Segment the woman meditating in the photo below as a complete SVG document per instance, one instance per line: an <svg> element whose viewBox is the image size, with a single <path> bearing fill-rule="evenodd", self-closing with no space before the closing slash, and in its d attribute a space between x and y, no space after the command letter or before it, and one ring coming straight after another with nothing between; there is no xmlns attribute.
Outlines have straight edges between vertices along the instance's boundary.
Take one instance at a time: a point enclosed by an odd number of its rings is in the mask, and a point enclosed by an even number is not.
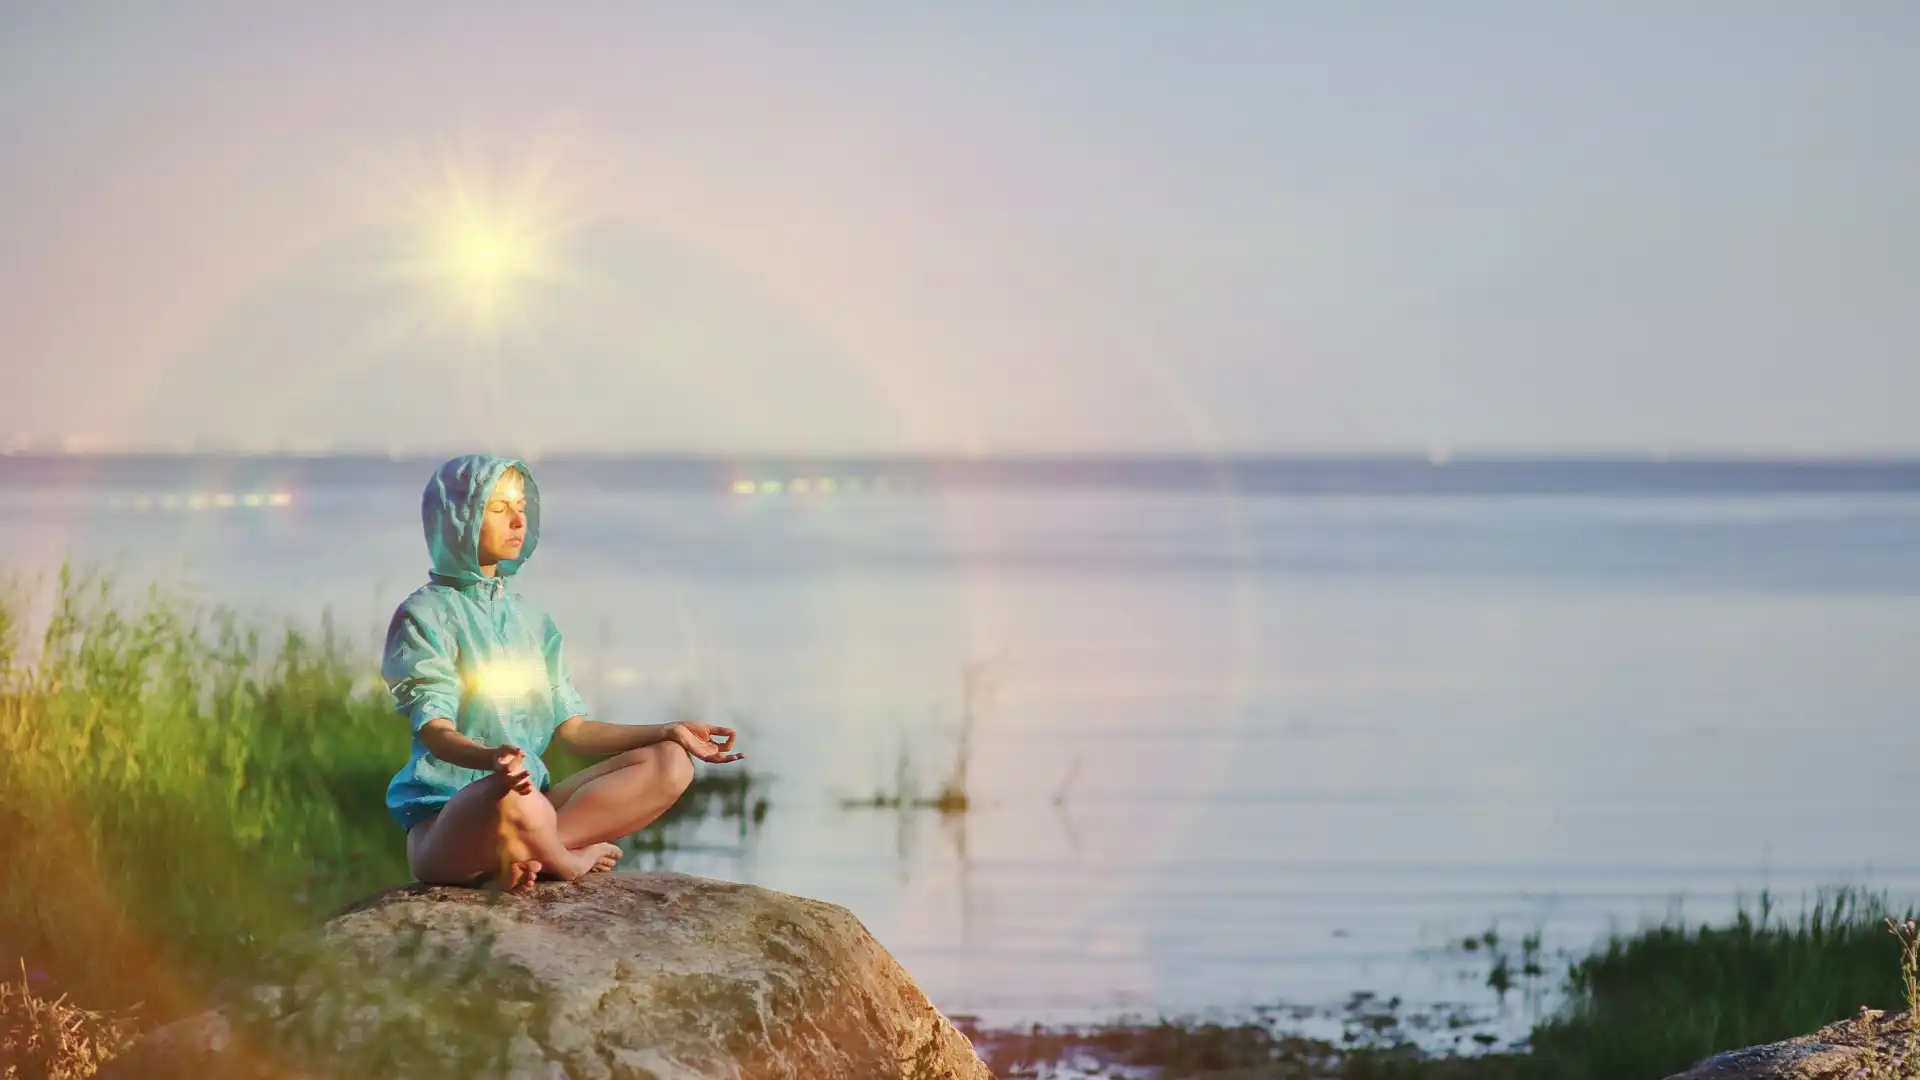
<svg viewBox="0 0 1920 1080"><path fill-rule="evenodd" d="M532 555L540 537L538 488L524 462L487 455L468 455L440 466L423 494L422 518L433 567L429 581L399 605L388 628L382 675L413 732L410 758L388 786L387 807L407 832L408 865L419 881L443 884L477 884L524 893L542 876L568 880L613 867L621 852L611 841L644 828L672 805L692 781L691 755L716 764L738 760L734 731L695 722L624 726L590 720L568 674L559 631L549 616L511 586L510 580ZM610 756L553 787L541 755L551 741L579 754Z"/></svg>

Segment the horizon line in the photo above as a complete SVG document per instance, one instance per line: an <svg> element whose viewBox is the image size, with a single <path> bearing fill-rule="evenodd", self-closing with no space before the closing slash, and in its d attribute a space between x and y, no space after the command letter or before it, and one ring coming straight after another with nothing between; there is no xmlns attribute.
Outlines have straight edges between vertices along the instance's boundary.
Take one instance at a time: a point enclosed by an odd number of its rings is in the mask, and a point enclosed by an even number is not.
<svg viewBox="0 0 1920 1080"><path fill-rule="evenodd" d="M972 465L1044 463L1262 463L1361 462L1425 463L1436 467L1469 464L1920 465L1920 448L1896 451L1723 449L1515 448L1244 449L1212 452L1192 450L1027 450L983 453L949 450L779 451L532 449L437 450L428 448L396 450L345 447L321 450L206 448L99 448L77 449L0 447L0 460L80 460L199 459L409 461L440 461L469 452L493 453L535 461L647 461L699 463L879 462Z"/></svg>

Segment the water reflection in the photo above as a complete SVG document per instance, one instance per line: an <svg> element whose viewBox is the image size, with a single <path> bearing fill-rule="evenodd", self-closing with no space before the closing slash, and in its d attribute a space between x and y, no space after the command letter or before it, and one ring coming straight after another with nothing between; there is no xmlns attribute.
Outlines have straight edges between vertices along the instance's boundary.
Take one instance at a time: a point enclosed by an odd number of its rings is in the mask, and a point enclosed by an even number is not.
<svg viewBox="0 0 1920 1080"><path fill-rule="evenodd" d="M767 780L742 767L720 770L698 772L685 793L660 818L640 832L618 841L624 853L621 869L670 869L675 856L684 853L727 858L743 864L771 809Z"/></svg>

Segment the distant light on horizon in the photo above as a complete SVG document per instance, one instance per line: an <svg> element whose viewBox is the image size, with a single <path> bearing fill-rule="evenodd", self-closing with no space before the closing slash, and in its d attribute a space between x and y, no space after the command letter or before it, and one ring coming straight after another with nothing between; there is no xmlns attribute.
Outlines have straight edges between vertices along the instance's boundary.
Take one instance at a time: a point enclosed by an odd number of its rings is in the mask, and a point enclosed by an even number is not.
<svg viewBox="0 0 1920 1080"><path fill-rule="evenodd" d="M188 509L193 510L275 507L290 507L294 501L292 492L285 491L240 493L229 491L207 492L194 491L183 493L175 492L151 493L109 494L105 499L105 506L111 510L129 509L143 511L158 508L164 510Z"/></svg>
<svg viewBox="0 0 1920 1080"><path fill-rule="evenodd" d="M906 488L912 486L905 481L895 482L884 476L865 478L854 476L839 478L828 476L815 477L799 476L785 480L769 479L757 481L750 479L734 480L729 487L730 492L740 495L769 494L826 495L867 491L884 492L895 486Z"/></svg>

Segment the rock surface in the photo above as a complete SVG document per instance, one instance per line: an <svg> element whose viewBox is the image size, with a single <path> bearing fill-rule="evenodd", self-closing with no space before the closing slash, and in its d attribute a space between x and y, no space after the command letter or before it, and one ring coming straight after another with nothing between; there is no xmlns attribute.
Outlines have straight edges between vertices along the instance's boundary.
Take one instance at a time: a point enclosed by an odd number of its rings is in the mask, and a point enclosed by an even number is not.
<svg viewBox="0 0 1920 1080"><path fill-rule="evenodd" d="M434 1074L449 1065L438 1032L478 1031L506 1054L506 1063L460 1074L576 1080L868 1080L992 1080L967 1039L932 1006L897 962L841 907L753 887L670 873L613 872L566 883L541 883L530 897L503 896L472 889L411 885L381 893L336 915L311 941L354 978L348 992L295 965L217 1010L156 1031L109 1065L102 1078L237 1075L323 1076L340 1072L342 1059L386 1077ZM458 959L465 969L434 966L442 956ZM492 940L477 954L474 934ZM443 972L422 982L421 970Z"/></svg>
<svg viewBox="0 0 1920 1080"><path fill-rule="evenodd" d="M1667 1080L1837 1080L1854 1077L1869 1078L1869 1049L1886 1076L1902 1076L1910 1029L1908 1014L1875 1014L1870 1030L1857 1019L1836 1022L1804 1036L1772 1044L1725 1052L1708 1058Z"/></svg>

